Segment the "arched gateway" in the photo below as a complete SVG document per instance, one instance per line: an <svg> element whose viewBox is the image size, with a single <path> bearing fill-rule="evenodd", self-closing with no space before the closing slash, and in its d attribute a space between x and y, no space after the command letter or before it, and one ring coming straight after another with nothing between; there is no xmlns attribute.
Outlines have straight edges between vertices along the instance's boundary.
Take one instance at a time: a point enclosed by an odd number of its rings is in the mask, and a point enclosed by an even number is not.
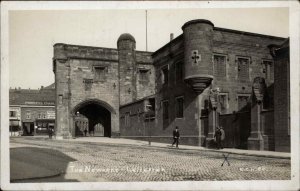
<svg viewBox="0 0 300 191"><path fill-rule="evenodd" d="M106 102L96 99L90 99L83 101L76 105L71 112L73 117L74 127L75 128L79 126L79 124L75 124L80 122L81 121L76 121L75 118L82 115L88 119L87 124L87 130L91 135L95 135L95 134L99 136L99 131L101 130L96 127L100 126L97 124L100 124L103 129L103 134L101 131L101 135L105 137L111 137L111 116L116 114L115 110L108 104ZM75 131L75 137L76 135L76 128L72 130ZM85 129L81 129L81 131L83 130Z"/></svg>

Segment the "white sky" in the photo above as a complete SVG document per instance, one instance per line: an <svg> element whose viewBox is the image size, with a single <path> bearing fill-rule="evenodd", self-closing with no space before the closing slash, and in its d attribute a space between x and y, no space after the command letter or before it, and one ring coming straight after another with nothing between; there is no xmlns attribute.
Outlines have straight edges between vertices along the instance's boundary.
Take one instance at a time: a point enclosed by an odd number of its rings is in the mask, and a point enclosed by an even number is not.
<svg viewBox="0 0 300 191"><path fill-rule="evenodd" d="M13 88L15 87L28 88L39 88L41 85L46 86L54 82L54 75L52 69L53 44L58 43L65 43L81 45L115 48L117 47L117 39L123 33L130 33L135 37L137 50L145 50L146 44L145 10L91 10L73 11L9 11L9 86ZM154 51L161 47L168 42L170 33L174 33L174 38L182 33L181 27L186 22L193 19L207 19L213 22L215 26L225 28L258 33L276 36L285 37L289 37L289 15L288 8L262 8L248 9L244 8L232 9L188 9L148 10L148 51Z"/></svg>

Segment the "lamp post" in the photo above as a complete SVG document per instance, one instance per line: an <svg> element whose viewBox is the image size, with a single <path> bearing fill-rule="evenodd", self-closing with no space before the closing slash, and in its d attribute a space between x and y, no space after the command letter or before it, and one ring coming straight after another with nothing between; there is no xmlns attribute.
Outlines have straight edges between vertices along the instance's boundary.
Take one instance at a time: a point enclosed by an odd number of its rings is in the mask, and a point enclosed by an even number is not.
<svg viewBox="0 0 300 191"><path fill-rule="evenodd" d="M253 84L253 91L256 98L257 106L257 134L259 142L259 150L264 150L264 144L263 135L262 137L263 132L261 124L261 114L262 106L264 91L262 85L264 83L264 79L258 78L254 81L257 82ZM258 83L259 82L261 83Z"/></svg>
<svg viewBox="0 0 300 191"><path fill-rule="evenodd" d="M150 118L150 113L152 106L153 105L147 104L146 107L147 112L148 116L148 121L149 135L148 139L149 143L149 146L151 146L151 133Z"/></svg>
<svg viewBox="0 0 300 191"><path fill-rule="evenodd" d="M214 88L216 89L211 89L210 92L210 96L209 96L213 111L213 134L215 131L217 122L216 111L216 110L218 106L218 96L220 91L219 88Z"/></svg>

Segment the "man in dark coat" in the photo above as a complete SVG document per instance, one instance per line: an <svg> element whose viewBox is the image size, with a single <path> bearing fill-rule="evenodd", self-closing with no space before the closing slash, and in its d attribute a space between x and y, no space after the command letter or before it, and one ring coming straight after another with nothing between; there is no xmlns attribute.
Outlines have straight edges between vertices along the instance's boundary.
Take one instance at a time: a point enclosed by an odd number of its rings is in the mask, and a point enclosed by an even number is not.
<svg viewBox="0 0 300 191"><path fill-rule="evenodd" d="M53 132L52 128L48 128L48 130L49 138L52 139Z"/></svg>
<svg viewBox="0 0 300 191"><path fill-rule="evenodd" d="M178 146L180 135L177 125L174 131L173 129L173 136L174 142L173 140L172 147L176 142L176 148L178 148Z"/></svg>
<svg viewBox="0 0 300 191"><path fill-rule="evenodd" d="M222 148L221 147L221 136L222 134L219 127L217 127L216 131L214 137L215 135L216 141L217 150L218 149Z"/></svg>

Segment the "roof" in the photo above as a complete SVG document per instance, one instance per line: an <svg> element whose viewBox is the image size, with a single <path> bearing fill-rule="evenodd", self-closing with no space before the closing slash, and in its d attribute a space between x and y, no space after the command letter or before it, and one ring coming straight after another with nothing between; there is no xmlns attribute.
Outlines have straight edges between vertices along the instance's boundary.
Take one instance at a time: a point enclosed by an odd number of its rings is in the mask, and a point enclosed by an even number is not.
<svg viewBox="0 0 300 191"><path fill-rule="evenodd" d="M44 87L44 89L55 89L55 83L53 83L48 86Z"/></svg>
<svg viewBox="0 0 300 191"><path fill-rule="evenodd" d="M136 42L134 37L130 34L128 33L123 33L125 34L121 34L120 37L119 37L117 42L118 42L122 40L130 40L134 42Z"/></svg>
<svg viewBox="0 0 300 191"><path fill-rule="evenodd" d="M261 37L265 38L282 40L286 39L286 38L274 36L262 34L249 32L242 31L230 29L222 28L218 27L214 27L213 23L208 20L202 19L196 19L198 20L193 20L189 21L182 26L182 28L183 30L186 26L197 23L204 23L212 25L214 31L218 31L232 33L236 34L252 36ZM166 44L154 52L153 52L152 56L154 56L159 52L160 52L166 48L167 47L171 45L169 44L175 43L179 40L182 40L183 36L183 33L174 39L170 41Z"/></svg>
<svg viewBox="0 0 300 191"><path fill-rule="evenodd" d="M45 90L47 90L48 91L43 91L44 89L39 90L35 89L10 89L9 92L9 104L12 105L40 105L38 106L45 105L51 105L51 106L55 105L55 88L50 89L53 87L53 84L49 85L51 86L47 86Z"/></svg>
<svg viewBox="0 0 300 191"><path fill-rule="evenodd" d="M202 23L209 24L213 26L215 25L211 22L211 21L203 19L194 19L196 20L192 20L187 22L182 26L182 30L185 30L183 29L189 25L198 23Z"/></svg>

